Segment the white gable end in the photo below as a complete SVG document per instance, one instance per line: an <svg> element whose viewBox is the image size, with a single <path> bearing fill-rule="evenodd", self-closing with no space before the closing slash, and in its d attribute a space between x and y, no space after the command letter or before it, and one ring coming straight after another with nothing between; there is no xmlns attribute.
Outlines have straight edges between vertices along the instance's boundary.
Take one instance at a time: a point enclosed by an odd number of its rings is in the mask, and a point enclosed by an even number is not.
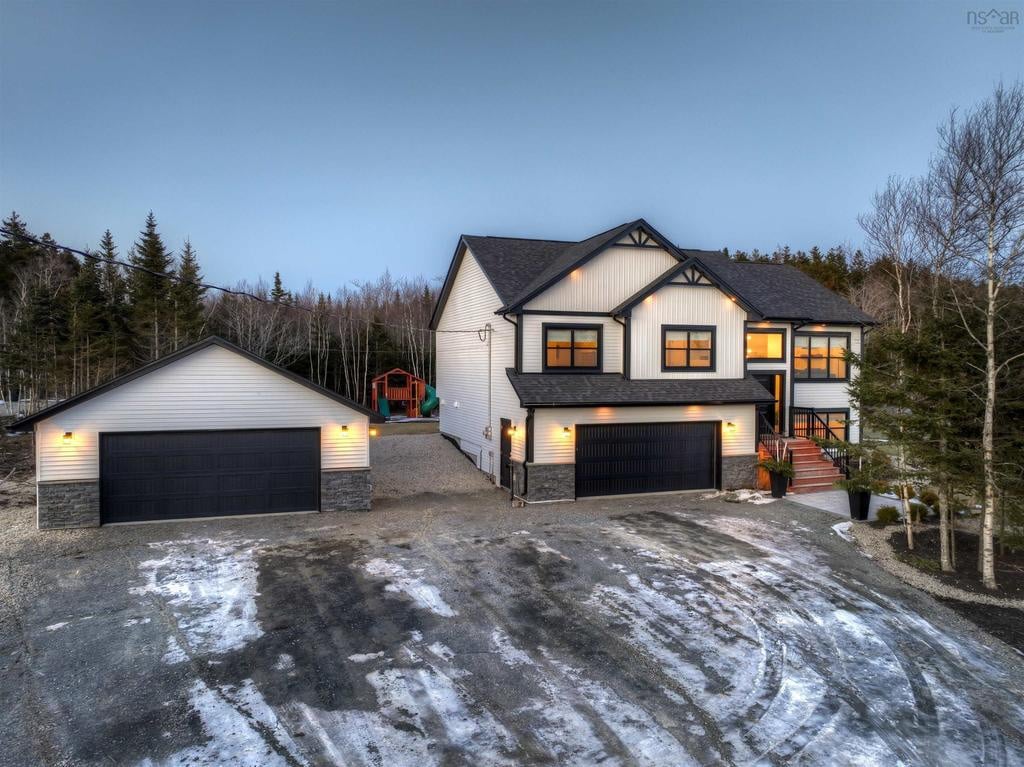
<svg viewBox="0 0 1024 767"><path fill-rule="evenodd" d="M368 467L368 416L316 392L224 347L209 346L41 421L36 427L37 481L96 479L99 475L99 432L119 432L259 429L317 427L321 429L321 469ZM66 431L74 434L73 444L66 445L61 437Z"/></svg>
<svg viewBox="0 0 1024 767"><path fill-rule="evenodd" d="M582 265L525 305L527 310L572 311L610 311L679 262L676 258L660 247L643 247L614 245Z"/></svg>

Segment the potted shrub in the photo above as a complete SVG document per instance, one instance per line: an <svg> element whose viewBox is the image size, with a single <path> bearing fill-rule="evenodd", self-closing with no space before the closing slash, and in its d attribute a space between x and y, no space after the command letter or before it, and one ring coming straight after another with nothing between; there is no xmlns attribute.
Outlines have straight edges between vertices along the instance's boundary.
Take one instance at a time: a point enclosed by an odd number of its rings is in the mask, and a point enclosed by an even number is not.
<svg viewBox="0 0 1024 767"><path fill-rule="evenodd" d="M794 470L792 464L788 461L771 458L764 458L758 463L759 467L764 469L769 472L771 485L771 495L775 498L781 498L785 496L789 481L794 475Z"/></svg>
<svg viewBox="0 0 1024 767"><path fill-rule="evenodd" d="M834 486L847 492L849 500L851 518L862 522L868 519L871 495L885 493L890 488L885 478L891 473L891 465L887 457L879 451L870 451L855 445L851 451L851 459L849 477L835 482Z"/></svg>

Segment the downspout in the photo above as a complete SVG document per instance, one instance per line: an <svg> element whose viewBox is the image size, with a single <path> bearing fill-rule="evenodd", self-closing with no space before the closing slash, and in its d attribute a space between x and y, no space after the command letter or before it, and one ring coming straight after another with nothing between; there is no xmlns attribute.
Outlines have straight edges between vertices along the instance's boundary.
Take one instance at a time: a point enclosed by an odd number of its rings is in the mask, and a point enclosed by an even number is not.
<svg viewBox="0 0 1024 767"><path fill-rule="evenodd" d="M622 347L623 351L622 368L623 375L628 381L631 377L631 369L630 324L630 314L625 314L621 322L619 317L613 315L612 319L623 328L623 334Z"/></svg>
<svg viewBox="0 0 1024 767"><path fill-rule="evenodd" d="M521 335L520 325L519 321L510 320L507 314L501 314L502 319L513 325L515 329L514 350L514 366L517 373L522 373L521 347L520 343Z"/></svg>

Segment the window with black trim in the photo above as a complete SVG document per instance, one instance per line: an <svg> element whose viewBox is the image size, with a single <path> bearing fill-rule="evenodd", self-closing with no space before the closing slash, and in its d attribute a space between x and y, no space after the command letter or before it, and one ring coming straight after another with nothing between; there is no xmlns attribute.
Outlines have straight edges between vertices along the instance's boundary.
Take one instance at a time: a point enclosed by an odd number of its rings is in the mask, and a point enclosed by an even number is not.
<svg viewBox="0 0 1024 767"><path fill-rule="evenodd" d="M715 328L711 326L674 326L664 325L662 329L662 371L694 370L703 371L713 371L715 367Z"/></svg>
<svg viewBox="0 0 1024 767"><path fill-rule="evenodd" d="M795 380L828 381L848 380L848 365L846 359L846 353L849 347L850 338L849 334L830 334L826 333L804 334L796 333L794 337L793 371Z"/></svg>
<svg viewBox="0 0 1024 767"><path fill-rule="evenodd" d="M747 329L745 339L746 345L745 349L746 359L752 361L783 361L785 357L785 331L781 329Z"/></svg>
<svg viewBox="0 0 1024 767"><path fill-rule="evenodd" d="M543 328L544 336L544 368L559 371L598 371L601 365L601 325L553 325L545 324Z"/></svg>

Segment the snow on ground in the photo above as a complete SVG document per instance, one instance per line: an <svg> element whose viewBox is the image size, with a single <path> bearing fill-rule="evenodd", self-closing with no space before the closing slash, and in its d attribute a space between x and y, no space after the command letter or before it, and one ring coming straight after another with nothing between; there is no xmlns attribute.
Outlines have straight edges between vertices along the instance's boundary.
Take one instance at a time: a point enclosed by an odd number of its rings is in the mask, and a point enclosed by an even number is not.
<svg viewBox="0 0 1024 767"><path fill-rule="evenodd" d="M745 503L749 503L757 505L762 505L772 503L778 500L768 495L765 495L759 491L747 489L738 489L740 490L722 491L718 491L701 495L701 500L710 500L717 499L724 500L728 502Z"/></svg>
<svg viewBox="0 0 1024 767"><path fill-rule="evenodd" d="M375 558L364 564L364 570L369 574L377 577L389 579L385 590L390 592L403 593L412 599L417 606L445 617L452 617L456 615L455 611L445 602L437 588L410 574L401 564L381 558Z"/></svg>
<svg viewBox="0 0 1024 767"><path fill-rule="evenodd" d="M842 523L837 523L831 526L831 529L841 538L849 542L853 542L854 540L851 533L852 526L852 522L840 522Z"/></svg>
<svg viewBox="0 0 1024 767"><path fill-rule="evenodd" d="M188 698L208 740L167 758L165 764L337 764L423 767L455 761L492 765L542 761L563 765L681 765L725 762L863 765L974 763L991 756L1005 765L1024 764L1024 746L1003 734L1024 731L1024 707L1013 694L999 703L1003 730L989 724L990 690L1022 690L1023 685L992 659L988 648L960 633L955 637L896 600L861 587L831 569L794 529L743 517L668 513L602 525L600 556L592 541L548 528L542 538L516 538L505 550L529 546L539 552L540 589L528 567L496 567L485 576L453 575L452 565L426 551L393 558L374 557L353 566L410 602L424 622L397 631L386 650L338 655L353 685L340 707L330 708L308 695L265 699L251 679L231 686L196 680ZM136 593L165 600L192 652L237 647L261 633L253 605L256 583L251 544L192 541L162 546L163 558L142 563L148 581ZM291 679L308 671L285 653L270 657L267 666ZM188 656L171 635L164 661L177 663ZM386 622L386 600L374 599L373 608ZM576 580L559 580L583 565L590 568ZM537 623L522 626L535 609Z"/></svg>
<svg viewBox="0 0 1024 767"><path fill-rule="evenodd" d="M174 615L174 619L188 646L183 648L176 642L176 648L168 648L168 663L183 660L178 654L197 654L224 653L239 649L263 633L256 618L257 574L254 551L259 542L249 541L184 540L149 544L153 548L162 552L162 557L141 562L140 568L147 580L144 585L130 589L131 594L161 599Z"/></svg>
<svg viewBox="0 0 1024 767"><path fill-rule="evenodd" d="M285 767L308 764L286 728L282 726L276 714L267 704L250 679L238 687L223 685L214 689L198 679L192 686L189 701L190 705L199 718L207 741L202 745L185 749L157 762L147 758L140 763L140 767L192 767L202 765L231 765L235 767Z"/></svg>

